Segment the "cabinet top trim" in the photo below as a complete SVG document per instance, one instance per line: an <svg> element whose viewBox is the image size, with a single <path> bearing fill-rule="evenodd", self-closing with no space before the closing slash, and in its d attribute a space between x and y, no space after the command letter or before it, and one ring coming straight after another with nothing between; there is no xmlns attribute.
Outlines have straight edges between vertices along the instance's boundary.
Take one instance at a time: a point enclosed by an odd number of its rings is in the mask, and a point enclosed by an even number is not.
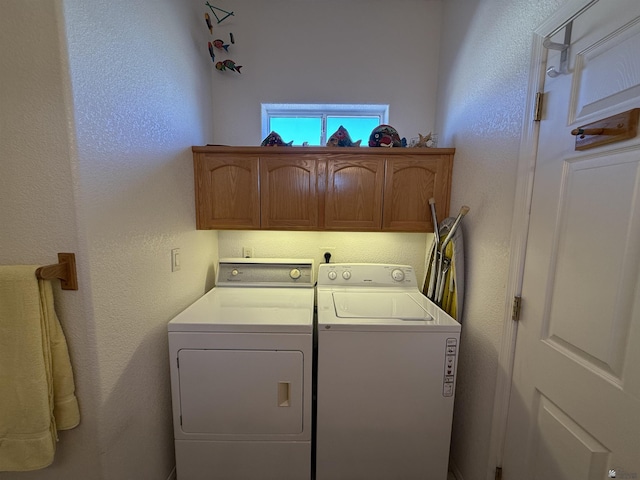
<svg viewBox="0 0 640 480"><path fill-rule="evenodd" d="M320 154L326 155L339 154L381 155L386 157L400 155L432 155L455 154L455 148L410 148L356 147L273 147L251 146L232 146L208 145L206 146L193 146L191 150L195 153L238 153L264 155L265 154L288 154L292 155L309 154L315 155Z"/></svg>

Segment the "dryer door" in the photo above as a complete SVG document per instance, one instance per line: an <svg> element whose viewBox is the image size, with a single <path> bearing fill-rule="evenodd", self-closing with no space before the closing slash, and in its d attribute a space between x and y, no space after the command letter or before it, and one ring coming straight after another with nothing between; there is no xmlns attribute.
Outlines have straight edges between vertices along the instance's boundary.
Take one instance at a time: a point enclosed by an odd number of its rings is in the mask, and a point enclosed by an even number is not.
<svg viewBox="0 0 640 480"><path fill-rule="evenodd" d="M180 401L183 432L230 435L300 434L303 427L303 353L299 351L188 349L183 349L178 352Z"/></svg>

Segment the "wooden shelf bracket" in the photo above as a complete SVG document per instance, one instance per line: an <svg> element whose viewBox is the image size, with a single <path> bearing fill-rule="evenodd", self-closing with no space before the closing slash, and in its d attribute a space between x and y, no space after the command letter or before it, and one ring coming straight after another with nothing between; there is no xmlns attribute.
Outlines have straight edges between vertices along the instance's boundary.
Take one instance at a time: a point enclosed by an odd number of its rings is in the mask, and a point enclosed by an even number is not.
<svg viewBox="0 0 640 480"><path fill-rule="evenodd" d="M42 279L57 279L61 280L61 288L65 290L78 290L77 273L76 268L75 253L58 253L58 259L59 263L40 267L36 271L37 278Z"/></svg>

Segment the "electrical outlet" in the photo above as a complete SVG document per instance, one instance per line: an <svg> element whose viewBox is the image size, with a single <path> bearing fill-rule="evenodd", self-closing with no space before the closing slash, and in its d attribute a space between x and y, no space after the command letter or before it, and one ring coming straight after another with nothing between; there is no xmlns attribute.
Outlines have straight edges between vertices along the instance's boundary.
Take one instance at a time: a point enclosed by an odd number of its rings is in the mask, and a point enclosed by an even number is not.
<svg viewBox="0 0 640 480"><path fill-rule="evenodd" d="M321 263L323 263L327 262L325 255L326 253L330 254L330 257L329 262L333 261L333 262L337 261L335 259L336 247L334 246L329 246L325 247L321 247L319 248L321 259Z"/></svg>
<svg viewBox="0 0 640 480"><path fill-rule="evenodd" d="M242 250L242 254L243 258L252 258L253 256L253 247L243 247Z"/></svg>

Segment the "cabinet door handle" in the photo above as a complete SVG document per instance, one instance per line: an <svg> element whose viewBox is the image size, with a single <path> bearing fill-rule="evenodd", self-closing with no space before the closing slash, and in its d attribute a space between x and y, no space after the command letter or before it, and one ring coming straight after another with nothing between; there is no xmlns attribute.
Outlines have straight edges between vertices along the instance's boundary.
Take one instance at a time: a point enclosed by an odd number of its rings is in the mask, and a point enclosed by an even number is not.
<svg viewBox="0 0 640 480"><path fill-rule="evenodd" d="M277 386L278 394L278 407L290 407L290 392L291 382L278 382Z"/></svg>

